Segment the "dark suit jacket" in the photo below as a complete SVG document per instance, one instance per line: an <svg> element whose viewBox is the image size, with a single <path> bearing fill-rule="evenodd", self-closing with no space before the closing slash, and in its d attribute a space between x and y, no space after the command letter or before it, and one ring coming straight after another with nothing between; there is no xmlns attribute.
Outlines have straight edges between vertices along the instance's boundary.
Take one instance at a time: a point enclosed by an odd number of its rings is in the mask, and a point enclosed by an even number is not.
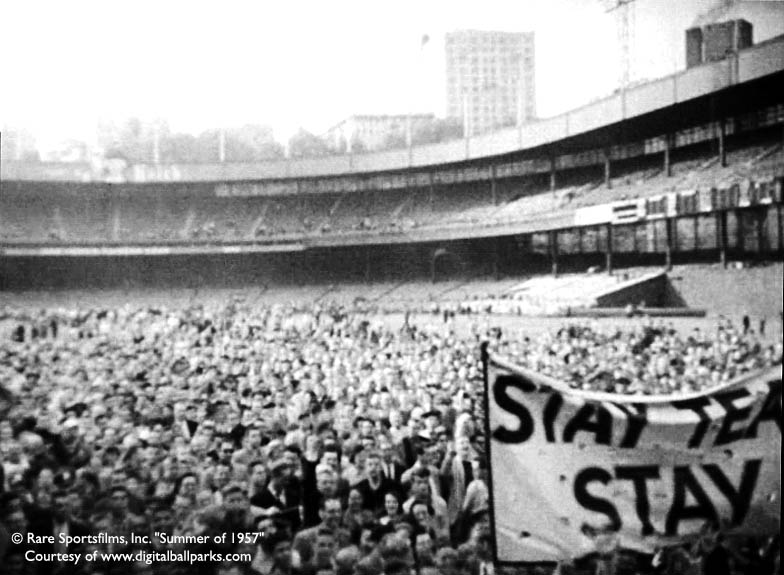
<svg viewBox="0 0 784 575"><path fill-rule="evenodd" d="M392 474L387 476L386 470L384 474L390 479L397 484L398 488L401 484L401 478L406 469L401 463L395 461L391 463L392 469ZM386 466L386 464L383 465Z"/></svg>
<svg viewBox="0 0 784 575"><path fill-rule="evenodd" d="M301 523L299 513L300 497L298 491L290 486L285 487L285 503L280 500L270 491L269 487L251 497L250 502L253 505L265 509L272 507L276 507L282 511L280 518L286 521L290 524L292 531L298 531Z"/></svg>
<svg viewBox="0 0 784 575"><path fill-rule="evenodd" d="M382 475L382 479L378 490L373 490L370 485L369 479L365 478L354 487L363 494L363 508L370 510L376 513L380 512L384 510L384 497L387 491L396 491L400 497L400 489L399 484L390 479Z"/></svg>
<svg viewBox="0 0 784 575"><path fill-rule="evenodd" d="M69 543L64 550L60 545L59 540L62 530L59 526L55 528L55 522L53 517L46 527L42 525L34 532L38 535L53 535L55 538L55 543L39 544L37 551L44 553L54 553L58 552L73 553L83 553L85 548L84 544L79 544ZM72 563L61 562L59 563L45 563L45 567L44 572L54 575L75 575L83 573L83 566L81 563L77 565ZM68 535L81 537L89 535L91 532L87 525L72 519L67 521L68 526L67 531Z"/></svg>

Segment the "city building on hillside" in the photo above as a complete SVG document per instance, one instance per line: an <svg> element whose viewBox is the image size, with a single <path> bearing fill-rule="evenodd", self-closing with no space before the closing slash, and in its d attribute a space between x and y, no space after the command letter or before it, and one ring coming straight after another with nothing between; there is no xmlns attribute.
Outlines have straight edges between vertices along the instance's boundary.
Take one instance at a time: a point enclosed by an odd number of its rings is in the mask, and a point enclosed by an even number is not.
<svg viewBox="0 0 784 575"><path fill-rule="evenodd" d="M447 116L462 119L464 123L464 131L469 135L479 134L507 126L517 125L534 118L536 113L534 72L535 66L534 32L519 33L488 31L461 30L446 34L446 66Z"/></svg>
<svg viewBox="0 0 784 575"><path fill-rule="evenodd" d="M422 114L376 115L353 115L345 119L328 130L324 137L335 151L350 153L360 151L370 151L400 147L406 146L409 118L411 124L410 128L413 133L434 121L436 117L431 112Z"/></svg>

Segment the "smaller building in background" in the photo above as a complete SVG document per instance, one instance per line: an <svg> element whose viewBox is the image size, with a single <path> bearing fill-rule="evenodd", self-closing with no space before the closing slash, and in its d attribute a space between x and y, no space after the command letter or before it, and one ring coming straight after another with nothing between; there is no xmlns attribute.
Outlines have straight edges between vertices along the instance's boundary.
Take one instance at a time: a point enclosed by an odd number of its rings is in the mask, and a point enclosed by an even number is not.
<svg viewBox="0 0 784 575"><path fill-rule="evenodd" d="M436 120L433 113L426 114L396 115L352 115L328 130L324 137L332 149L338 152L347 153L388 149L403 147L408 144L409 117L412 134Z"/></svg>

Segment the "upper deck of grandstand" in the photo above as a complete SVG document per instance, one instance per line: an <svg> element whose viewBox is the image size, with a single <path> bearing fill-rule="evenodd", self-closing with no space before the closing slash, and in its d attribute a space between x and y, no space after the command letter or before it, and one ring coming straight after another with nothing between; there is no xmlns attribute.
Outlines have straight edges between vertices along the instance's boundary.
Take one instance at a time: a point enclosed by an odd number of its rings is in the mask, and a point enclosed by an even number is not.
<svg viewBox="0 0 784 575"><path fill-rule="evenodd" d="M668 194L685 195L698 191L709 199L712 190L737 188L749 181L758 186L784 176L784 150L780 137L780 126L784 121L784 106L778 106L774 124L750 133L739 133L727 139L724 167L720 165L710 138L673 152L668 176L658 152L618 163L609 179L596 163L560 170L555 186L545 172L501 177L491 186L478 180L391 189L369 189L360 193L344 190L272 196L229 197L215 194L215 186L209 183L131 184L89 184L66 182L5 182L0 200L0 241L9 245L77 246L82 245L237 244L305 242L309 245L346 245L378 240L400 242L532 232L613 221L608 211L603 220L586 221L577 216L583 210L626 201L641 202ZM711 211L712 199L698 209Z"/></svg>
<svg viewBox="0 0 784 575"><path fill-rule="evenodd" d="M481 136L412 148L373 153L284 160L251 164L143 165L126 166L119 172L106 173L105 169L83 164L26 163L4 162L0 174L5 181L49 181L68 182L110 181L135 183L152 182L239 182L273 180L277 183L264 193L269 196L302 191L298 182L313 178L397 172L414 173L435 166L470 163L479 164L493 158L524 154L539 158L548 154L578 151L627 140L626 133L632 128L637 139L654 137L681 129L684 116L696 124L716 121L728 115L737 115L779 101L772 80L784 71L784 36L779 36L729 56L724 60L690 68L664 78L638 85L564 114Z"/></svg>

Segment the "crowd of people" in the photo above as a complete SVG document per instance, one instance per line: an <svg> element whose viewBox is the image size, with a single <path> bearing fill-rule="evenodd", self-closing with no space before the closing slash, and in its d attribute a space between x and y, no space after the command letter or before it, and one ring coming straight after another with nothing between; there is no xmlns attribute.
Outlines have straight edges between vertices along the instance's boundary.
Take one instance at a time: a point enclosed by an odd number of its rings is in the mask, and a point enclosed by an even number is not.
<svg viewBox="0 0 784 575"><path fill-rule="evenodd" d="M112 574L175 573L273 575L493 575L484 447L480 341L492 336L498 350L539 371L575 384L625 393L688 391L720 382L751 369L781 361L781 343L770 345L723 322L715 335L696 331L684 338L663 325L646 325L629 334L576 324L539 340L504 337L474 324L469 333L458 333L449 322L392 327L382 317L334 306L255 306L239 300L222 305L188 305L175 309L130 305L114 309L18 311L0 312L0 323L13 326L0 351L0 573ZM119 559L74 563L61 554L94 551L125 554ZM185 551L211 560L181 561ZM59 543L62 532L73 536L73 542ZM9 535L24 534L20 544Z"/></svg>
<svg viewBox="0 0 784 575"><path fill-rule="evenodd" d="M537 338L523 338L505 341L501 350L517 364L558 380L580 390L641 395L660 395L694 393L725 384L744 375L782 363L782 339L769 339L762 333L752 330L747 320L737 324L727 318L720 318L714 331L695 328L689 333L681 333L663 322L640 322L635 329L621 329L598 324L569 324L554 333L546 333Z"/></svg>
<svg viewBox="0 0 784 575"><path fill-rule="evenodd" d="M5 532L0 564L35 572L35 564L23 560L28 545L8 545L7 533L53 533L67 523L69 532L125 534L124 542L96 543L103 551L124 552L143 547L167 549L167 541L131 542L131 534L236 534L236 541L219 546L222 553L242 553L242 560L195 566L205 572L281 573L363 569L375 572L381 556L393 556L404 565L414 557L421 568L479 558L482 553L457 552L462 544L481 549L487 500L481 445L474 422L474 401L481 379L475 341L410 328L397 333L372 320L337 309L251 308L237 304L170 310L141 307L81 312L48 310L20 320L0 349L0 380L4 382L6 408L0 426L3 477L0 516ZM171 572L176 564L128 564L61 565L63 572Z"/></svg>

